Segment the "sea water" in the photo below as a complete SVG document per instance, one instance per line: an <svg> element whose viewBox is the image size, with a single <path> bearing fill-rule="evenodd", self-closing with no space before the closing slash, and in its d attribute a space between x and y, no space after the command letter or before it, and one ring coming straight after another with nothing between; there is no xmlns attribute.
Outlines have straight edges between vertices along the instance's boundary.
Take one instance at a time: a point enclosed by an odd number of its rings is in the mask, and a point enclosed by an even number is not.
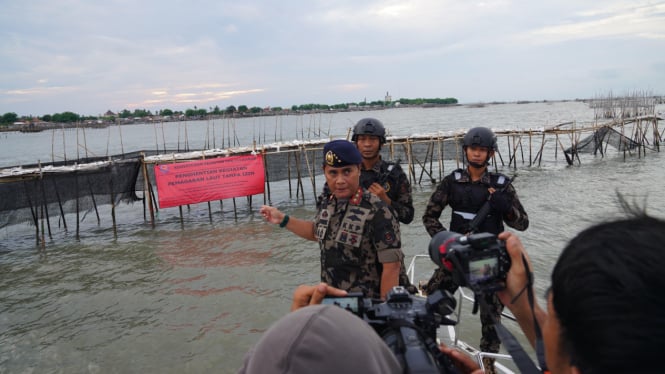
<svg viewBox="0 0 665 374"><path fill-rule="evenodd" d="M154 228L145 217L141 202L117 207L117 235L113 230L108 206L100 207L100 224L91 212L82 219L79 237L53 222L53 239L48 238L44 250L36 245L35 228L26 223L0 229L0 372L78 373L135 372L183 373L235 372L245 352L273 322L288 312L293 291L299 285L319 282L320 255L317 243L306 241L277 226L265 223L257 212L266 197L257 194L250 203L239 197L235 211L231 201L212 203L212 223L206 203L183 208L182 224L177 207L159 210ZM0 133L0 167L108 155L145 149L219 148L304 139L346 137L356 120L369 115L381 119L393 136L469 129L474 126L487 126L497 129L537 129L570 121L582 123L593 120L593 111L581 102L490 105L480 108L410 108L375 111L138 125L114 126L104 129L57 130L38 133ZM605 156L581 155L581 163L569 167L562 157L535 167L518 161L517 169L505 167L499 171L518 176L514 185L531 221L528 230L519 234L533 261L538 295L549 285L549 273L566 241L591 224L624 215L617 203L617 192L646 209L649 213L665 219L663 152L647 151L646 155L626 157L610 150ZM402 227L403 249L407 258L426 253L429 239L420 219L435 185L426 181L413 185L415 221ZM295 217L310 218L315 214L313 193L307 193L304 200L289 195L286 181L271 186L272 201L267 201ZM476 347L479 339L479 318L465 313L461 337ZM426 279L435 267L427 258L417 264L419 278ZM441 221L447 227L450 213L446 208Z"/></svg>

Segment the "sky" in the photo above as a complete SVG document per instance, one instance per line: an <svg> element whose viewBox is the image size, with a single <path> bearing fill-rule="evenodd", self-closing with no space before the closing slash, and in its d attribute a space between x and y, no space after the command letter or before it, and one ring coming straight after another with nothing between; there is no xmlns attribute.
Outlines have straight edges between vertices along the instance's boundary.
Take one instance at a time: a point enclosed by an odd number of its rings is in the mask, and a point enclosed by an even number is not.
<svg viewBox="0 0 665 374"><path fill-rule="evenodd" d="M497 101L586 99L600 96L642 94L665 95L665 1L633 0L488 0L484 1L414 0L335 0L241 1L209 0L103 0L0 0L0 115L10 112L26 117L66 112L97 116L110 111L145 109L152 111L236 106L281 107L311 103L328 104L383 100L387 92L393 98L456 98L461 103L485 103Z"/></svg>

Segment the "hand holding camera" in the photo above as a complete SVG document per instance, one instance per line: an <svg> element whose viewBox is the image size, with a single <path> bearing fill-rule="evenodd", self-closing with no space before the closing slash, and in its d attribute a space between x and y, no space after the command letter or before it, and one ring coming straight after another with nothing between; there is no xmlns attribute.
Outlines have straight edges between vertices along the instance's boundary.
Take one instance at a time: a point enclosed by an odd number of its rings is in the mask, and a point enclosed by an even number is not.
<svg viewBox="0 0 665 374"><path fill-rule="evenodd" d="M325 283L321 283L315 286L303 285L300 286L294 291L291 308L291 312L309 305L321 304L326 296L339 297L347 296L347 291L341 290L334 287L330 286Z"/></svg>

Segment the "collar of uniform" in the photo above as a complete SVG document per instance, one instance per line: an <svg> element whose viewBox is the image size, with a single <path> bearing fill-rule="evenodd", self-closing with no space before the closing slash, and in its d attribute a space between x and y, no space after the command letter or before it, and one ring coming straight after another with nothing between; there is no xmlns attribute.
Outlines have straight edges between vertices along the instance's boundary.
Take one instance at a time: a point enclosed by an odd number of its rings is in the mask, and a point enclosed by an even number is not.
<svg viewBox="0 0 665 374"><path fill-rule="evenodd" d="M462 182L467 183L471 182L471 177L468 171L468 169L463 169L462 172L461 177L458 182ZM491 184L490 172L486 169L479 181L480 183L487 184L487 185Z"/></svg>
<svg viewBox="0 0 665 374"><path fill-rule="evenodd" d="M363 191L362 187L359 187L355 194L353 195L349 201L350 204L353 205L359 205L362 200Z"/></svg>
<svg viewBox="0 0 665 374"><path fill-rule="evenodd" d="M335 195L331 193L328 197L329 204L334 202L336 204L341 203L345 203L347 202L352 205L360 205L361 200L362 202L363 191L362 187L359 187L355 194L349 199L338 200L335 196Z"/></svg>
<svg viewBox="0 0 665 374"><path fill-rule="evenodd" d="M382 166L385 162L379 157L378 161L370 168L368 169L364 168L364 165L362 166L362 170L365 171L372 171L377 173L380 174L382 169Z"/></svg>

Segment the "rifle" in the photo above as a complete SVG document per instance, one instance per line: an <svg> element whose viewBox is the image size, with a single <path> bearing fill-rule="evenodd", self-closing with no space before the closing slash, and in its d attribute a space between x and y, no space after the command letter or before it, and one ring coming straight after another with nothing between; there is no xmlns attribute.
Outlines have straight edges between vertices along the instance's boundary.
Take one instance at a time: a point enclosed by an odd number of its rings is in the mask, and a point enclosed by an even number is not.
<svg viewBox="0 0 665 374"><path fill-rule="evenodd" d="M383 175L379 178L378 183L383 187L389 177L397 165L398 167L402 159L397 159L397 161L393 163L389 164L389 165L386 172L382 174Z"/></svg>
<svg viewBox="0 0 665 374"><path fill-rule="evenodd" d="M484 221L490 212L491 208L490 200L494 194L490 194L486 201L476 214L472 221L469 224L469 234L475 234L479 227ZM514 176L511 180L510 177L508 181L505 186L500 189L498 189L494 192L502 192L506 190L518 176Z"/></svg>

